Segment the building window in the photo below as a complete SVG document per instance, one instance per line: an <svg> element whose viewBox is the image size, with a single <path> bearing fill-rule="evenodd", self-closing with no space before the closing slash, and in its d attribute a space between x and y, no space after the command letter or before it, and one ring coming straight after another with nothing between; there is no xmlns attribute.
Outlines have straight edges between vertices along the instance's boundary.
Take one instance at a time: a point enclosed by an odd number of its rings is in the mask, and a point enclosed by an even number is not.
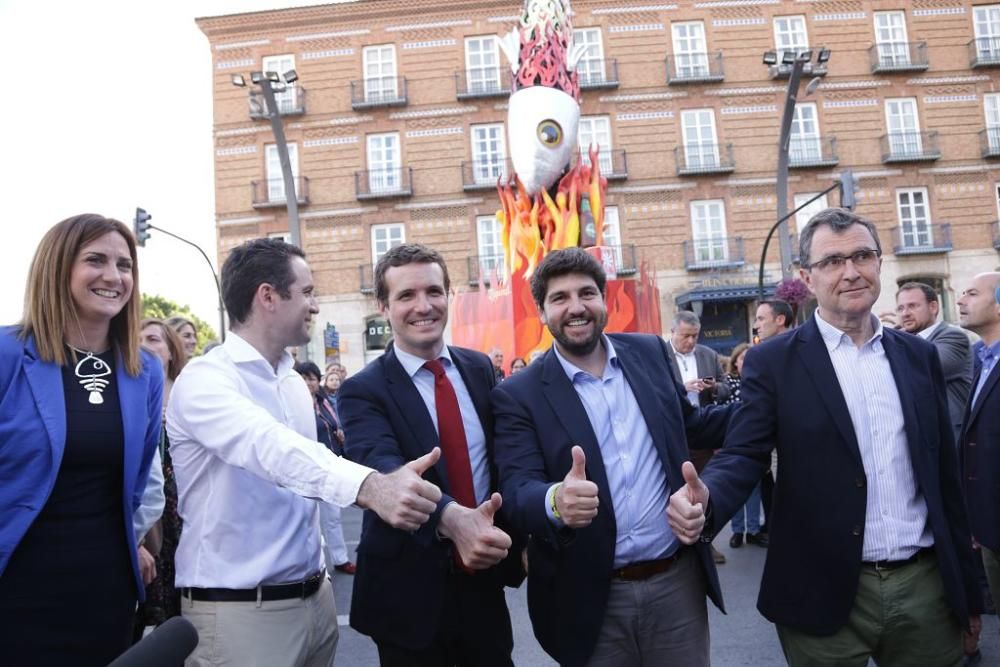
<svg viewBox="0 0 1000 667"><path fill-rule="evenodd" d="M910 60L904 11L884 11L874 13L875 35L879 65L883 67L896 67L911 65Z"/></svg>
<svg viewBox="0 0 1000 667"><path fill-rule="evenodd" d="M886 98L886 119L890 154L894 157L912 155L919 156L922 152L922 142L917 115L916 98Z"/></svg>
<svg viewBox="0 0 1000 667"><path fill-rule="evenodd" d="M691 22L673 23L671 27L672 31L673 52L675 61L675 76L679 79L707 77L709 73L709 67L704 25L702 21L693 21Z"/></svg>
<svg viewBox="0 0 1000 667"><path fill-rule="evenodd" d="M1000 152L1000 93L984 94L984 102L985 118L987 133L988 146L991 153Z"/></svg>
<svg viewBox="0 0 1000 667"><path fill-rule="evenodd" d="M775 17L774 24L775 47L778 52L778 59L781 63L784 52L791 52L797 55L801 51L808 49L808 38L805 19L803 15Z"/></svg>
<svg viewBox="0 0 1000 667"><path fill-rule="evenodd" d="M581 86L600 84L606 81L601 31L599 27L574 30L574 45L585 45L586 49L578 63L576 70L579 76L579 82Z"/></svg>
<svg viewBox="0 0 1000 667"><path fill-rule="evenodd" d="M471 130L473 168L473 175L475 183L481 185L495 184L500 179L506 179L506 161L504 139L504 126L500 124L472 125Z"/></svg>
<svg viewBox="0 0 1000 667"><path fill-rule="evenodd" d="M290 70L295 69L294 55L279 55L266 57L262 59L262 71L267 72L271 71L282 75ZM294 113L296 110L296 94L295 83L290 84L285 84L285 89L281 92L275 92L274 96L277 109L280 114Z"/></svg>
<svg viewBox="0 0 1000 667"><path fill-rule="evenodd" d="M503 247L501 237L501 226L495 215L477 216L477 236L480 271L491 276L495 270L503 265ZM484 279L489 276L483 275Z"/></svg>
<svg viewBox="0 0 1000 667"><path fill-rule="evenodd" d="M365 102L370 103L376 103L390 101L397 99L397 83L395 49L394 45L382 45L363 48L363 55Z"/></svg>
<svg viewBox="0 0 1000 667"><path fill-rule="evenodd" d="M1000 59L1000 5L986 5L973 7L973 14L977 59L990 61Z"/></svg>
<svg viewBox="0 0 1000 667"><path fill-rule="evenodd" d="M286 198L285 186L280 161L276 144L266 144L265 152L268 202L283 202ZM297 150L297 143L288 143L287 147L293 179L297 184L299 173Z"/></svg>
<svg viewBox="0 0 1000 667"><path fill-rule="evenodd" d="M722 200L691 201L691 216L693 240L694 258L695 264L707 264L719 262L726 262L728 258L728 248L726 234L724 204Z"/></svg>
<svg viewBox="0 0 1000 667"><path fill-rule="evenodd" d="M897 189L897 202L900 225L900 239L902 247L907 249L914 248L929 247L933 245L930 216L927 201L928 196L926 188Z"/></svg>
<svg viewBox="0 0 1000 667"><path fill-rule="evenodd" d="M816 103L796 103L791 130L789 149L789 156L792 163L806 162L807 163L822 160L822 153Z"/></svg>
<svg viewBox="0 0 1000 667"><path fill-rule="evenodd" d="M715 132L714 113L712 109L684 110L681 115L684 152L687 168L711 168L719 166L719 151Z"/></svg>
<svg viewBox="0 0 1000 667"><path fill-rule="evenodd" d="M593 145L598 146L600 150L598 159L601 173L606 176L613 172L612 147L610 127L610 121L608 116L586 116L580 118L578 129L578 144L583 162L590 165L589 149Z"/></svg>
<svg viewBox="0 0 1000 667"><path fill-rule="evenodd" d="M813 216L829 207L826 194L796 213L796 225L797 231L800 235L808 222ZM796 209L806 202L815 197L817 193L804 193L794 195L794 206Z"/></svg>
<svg viewBox="0 0 1000 667"><path fill-rule="evenodd" d="M398 133L367 135L367 160L370 192L373 194L399 191L402 187L401 159Z"/></svg>
<svg viewBox="0 0 1000 667"><path fill-rule="evenodd" d="M371 237L372 259L373 266L378 263L379 259L389 250L404 243L405 239L404 225L400 223L386 224L372 225L371 230Z"/></svg>
<svg viewBox="0 0 1000 667"><path fill-rule="evenodd" d="M609 206L605 208L602 233L604 246L613 248L615 256L616 268L620 271L624 268L623 261L623 254L618 206Z"/></svg>
<svg viewBox="0 0 1000 667"><path fill-rule="evenodd" d="M496 37L492 36L468 37L465 42L466 73L469 94L487 94L497 92L501 89L498 51Z"/></svg>
<svg viewBox="0 0 1000 667"><path fill-rule="evenodd" d="M271 232L267 234L267 239L278 240L284 242L290 242L288 238L288 232Z"/></svg>

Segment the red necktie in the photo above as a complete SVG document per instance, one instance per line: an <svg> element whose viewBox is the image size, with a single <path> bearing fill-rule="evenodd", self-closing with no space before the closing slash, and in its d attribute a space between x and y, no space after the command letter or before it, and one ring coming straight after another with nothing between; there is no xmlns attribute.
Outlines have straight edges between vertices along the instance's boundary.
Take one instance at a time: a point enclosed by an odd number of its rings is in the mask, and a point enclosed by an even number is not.
<svg viewBox="0 0 1000 667"><path fill-rule="evenodd" d="M446 466L451 494L461 505L471 508L477 507L469 453L462 417L454 387L448 379L441 361L437 359L425 362L424 367L435 375L435 401L439 438L443 456Z"/></svg>

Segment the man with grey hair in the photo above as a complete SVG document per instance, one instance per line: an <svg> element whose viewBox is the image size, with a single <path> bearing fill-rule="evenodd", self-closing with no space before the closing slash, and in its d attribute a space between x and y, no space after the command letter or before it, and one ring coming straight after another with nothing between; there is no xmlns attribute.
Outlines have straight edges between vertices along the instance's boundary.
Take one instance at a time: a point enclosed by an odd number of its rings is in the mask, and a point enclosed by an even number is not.
<svg viewBox="0 0 1000 667"><path fill-rule="evenodd" d="M864 664L872 657L879 665L957 665L962 659L962 627L978 630L981 602L973 565L969 525L962 499L950 416L943 391L944 381L936 348L921 338L885 328L871 310L880 293L881 249L874 224L845 209L828 209L814 216L801 233L801 277L818 301L815 317L795 330L749 350L744 359L741 408L733 416L725 443L699 478L690 462L683 465L686 485L672 496L667 518L675 534L687 544L712 536L748 497L776 447L783 467L775 492L769 547L758 602L759 611L774 624L789 665Z"/></svg>

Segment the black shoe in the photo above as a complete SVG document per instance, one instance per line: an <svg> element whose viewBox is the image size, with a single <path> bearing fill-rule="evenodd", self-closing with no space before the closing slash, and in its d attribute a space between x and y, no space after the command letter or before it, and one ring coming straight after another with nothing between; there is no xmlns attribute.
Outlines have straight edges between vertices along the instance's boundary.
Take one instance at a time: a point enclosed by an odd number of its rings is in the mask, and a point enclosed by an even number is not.
<svg viewBox="0 0 1000 667"><path fill-rule="evenodd" d="M769 539L767 535L760 533L750 534L748 533L746 537L747 544L754 544L763 548L768 548L769 544Z"/></svg>
<svg viewBox="0 0 1000 667"><path fill-rule="evenodd" d="M743 533L734 533L730 539L729 546L734 549L740 548L743 545L744 537Z"/></svg>

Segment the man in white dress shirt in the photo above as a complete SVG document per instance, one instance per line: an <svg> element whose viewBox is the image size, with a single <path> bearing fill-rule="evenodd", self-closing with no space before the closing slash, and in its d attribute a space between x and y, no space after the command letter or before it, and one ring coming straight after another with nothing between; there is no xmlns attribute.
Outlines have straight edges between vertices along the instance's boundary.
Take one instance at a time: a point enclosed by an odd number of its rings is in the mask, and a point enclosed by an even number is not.
<svg viewBox="0 0 1000 667"><path fill-rule="evenodd" d="M316 425L310 394L285 348L308 343L312 317L318 313L311 273L300 248L272 239L255 239L233 250L222 268L222 290L232 329L224 344L190 363L175 383L166 418L184 528L176 554L176 586L182 593L182 612L197 628L201 640L188 665L331 666L338 641L337 617L332 588L323 571L317 500L341 506L355 504L373 510L390 525L410 532L419 528L435 509L441 490L419 476L439 458L437 449L387 475L338 457L316 441Z"/></svg>

